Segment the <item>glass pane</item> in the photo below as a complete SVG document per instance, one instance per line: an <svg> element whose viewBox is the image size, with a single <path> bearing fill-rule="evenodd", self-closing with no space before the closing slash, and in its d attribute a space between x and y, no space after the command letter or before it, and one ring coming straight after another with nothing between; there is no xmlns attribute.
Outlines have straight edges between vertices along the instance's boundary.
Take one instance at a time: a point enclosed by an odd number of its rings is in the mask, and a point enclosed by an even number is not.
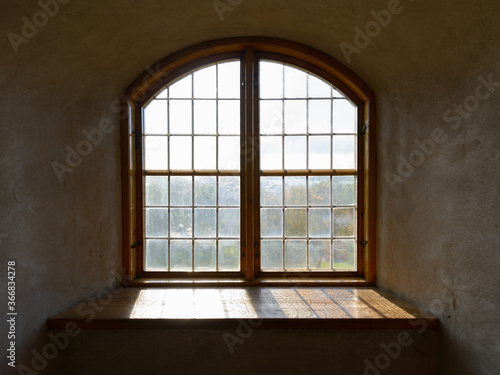
<svg viewBox="0 0 500 375"><path fill-rule="evenodd" d="M354 236L355 229L354 220L354 208L333 208L333 217L334 237L350 237Z"/></svg>
<svg viewBox="0 0 500 375"><path fill-rule="evenodd" d="M282 209L274 209L263 208L261 211L261 237L281 237L283 234L283 218Z"/></svg>
<svg viewBox="0 0 500 375"><path fill-rule="evenodd" d="M145 161L144 165L146 170L168 170L168 138L161 136L144 136L145 157Z"/></svg>
<svg viewBox="0 0 500 375"><path fill-rule="evenodd" d="M240 271L240 246L238 240L219 240L219 270L231 271Z"/></svg>
<svg viewBox="0 0 500 375"><path fill-rule="evenodd" d="M283 105L283 101L279 100L261 100L259 104L260 106L260 134L282 134L283 130L283 114L282 110Z"/></svg>
<svg viewBox="0 0 500 375"><path fill-rule="evenodd" d="M294 205L301 205L306 206L306 177L285 177L285 206Z"/></svg>
<svg viewBox="0 0 500 375"><path fill-rule="evenodd" d="M147 206L154 205L168 205L168 177L164 176L145 176L145 203Z"/></svg>
<svg viewBox="0 0 500 375"><path fill-rule="evenodd" d="M195 176L194 178L195 188L195 205L200 206L215 206L216 202L216 177Z"/></svg>
<svg viewBox="0 0 500 375"><path fill-rule="evenodd" d="M170 134L192 134L192 100L169 100L169 118Z"/></svg>
<svg viewBox="0 0 500 375"><path fill-rule="evenodd" d="M174 241L176 240L170 242L170 254L171 270L182 271L192 271L192 245L191 241L180 240Z"/></svg>
<svg viewBox="0 0 500 375"><path fill-rule="evenodd" d="M170 227L171 237L192 237L192 210L189 208L172 208L170 211Z"/></svg>
<svg viewBox="0 0 500 375"><path fill-rule="evenodd" d="M309 100L308 122L309 128L309 133L331 133L331 100Z"/></svg>
<svg viewBox="0 0 500 375"><path fill-rule="evenodd" d="M309 211L309 233L310 237L331 237L331 212L330 208L311 208Z"/></svg>
<svg viewBox="0 0 500 375"><path fill-rule="evenodd" d="M195 134L216 134L216 100L194 100L194 130Z"/></svg>
<svg viewBox="0 0 500 375"><path fill-rule="evenodd" d="M216 271L216 240L196 240L194 246L194 260L195 270L207 270Z"/></svg>
<svg viewBox="0 0 500 375"><path fill-rule="evenodd" d="M194 98L216 98L216 66L214 65L199 70L193 73L194 79Z"/></svg>
<svg viewBox="0 0 500 375"><path fill-rule="evenodd" d="M216 209L199 208L201 209L195 208L194 229L195 227L195 237L216 237Z"/></svg>
<svg viewBox="0 0 500 375"><path fill-rule="evenodd" d="M160 208L146 208L146 223L145 227L146 237L168 237L168 209Z"/></svg>
<svg viewBox="0 0 500 375"><path fill-rule="evenodd" d="M333 136L333 169L356 169L355 142L356 136Z"/></svg>
<svg viewBox="0 0 500 375"><path fill-rule="evenodd" d="M262 252L261 250L262 261L261 266L263 269L278 270L283 270L283 242L280 240L262 240L261 243Z"/></svg>
<svg viewBox="0 0 500 375"><path fill-rule="evenodd" d="M306 132L307 119L306 115L307 111L306 112L307 102L304 100L286 100L284 103L285 114L284 112L285 120L284 118L285 130L285 134L305 134Z"/></svg>
<svg viewBox="0 0 500 375"><path fill-rule="evenodd" d="M260 136L260 164L261 170L283 170L282 149L282 136Z"/></svg>
<svg viewBox="0 0 500 375"><path fill-rule="evenodd" d="M307 233L307 209L297 209L285 209L285 237L305 237Z"/></svg>
<svg viewBox="0 0 500 375"><path fill-rule="evenodd" d="M218 150L219 154L218 161L218 170L239 170L240 166L240 141L238 136L220 136L218 138L219 146Z"/></svg>
<svg viewBox="0 0 500 375"><path fill-rule="evenodd" d="M155 97L155 99L167 99L168 97L168 88L164 88L163 90L158 93Z"/></svg>
<svg viewBox="0 0 500 375"><path fill-rule="evenodd" d="M283 98L283 64L279 63L267 62L261 61L259 65L260 69L260 80L259 84L260 90L260 98Z"/></svg>
<svg viewBox="0 0 500 375"><path fill-rule="evenodd" d="M260 204L263 206L281 206L283 201L282 196L282 177L261 177L260 188Z"/></svg>
<svg viewBox="0 0 500 375"><path fill-rule="evenodd" d="M240 90L241 86L240 81L240 61L234 61L230 62L218 64L218 98L233 98L238 99L240 96Z"/></svg>
<svg viewBox="0 0 500 375"><path fill-rule="evenodd" d="M334 176L332 179L332 197L334 205L355 205L355 176Z"/></svg>
<svg viewBox="0 0 500 375"><path fill-rule="evenodd" d="M144 134L167 134L168 131L167 126L168 121L167 110L167 100L153 100L144 110Z"/></svg>
<svg viewBox="0 0 500 375"><path fill-rule="evenodd" d="M309 90L308 94L310 98L317 97L324 97L329 98L331 94L331 89L329 84L322 80L312 75L309 75L308 80Z"/></svg>
<svg viewBox="0 0 500 375"><path fill-rule="evenodd" d="M170 139L170 169L175 170L192 170L192 138L188 136L171 136Z"/></svg>
<svg viewBox="0 0 500 375"><path fill-rule="evenodd" d="M219 205L224 206L239 206L240 202L240 177L219 177Z"/></svg>
<svg viewBox="0 0 500 375"><path fill-rule="evenodd" d="M310 136L309 139L309 169L330 169L330 164L331 156L330 152L331 136Z"/></svg>
<svg viewBox="0 0 500 375"><path fill-rule="evenodd" d="M240 102L233 100L220 100L218 103L218 134L236 135L240 135Z"/></svg>
<svg viewBox="0 0 500 375"><path fill-rule="evenodd" d="M333 127L334 133L356 133L357 111L357 107L352 105L348 100L333 100Z"/></svg>
<svg viewBox="0 0 500 375"><path fill-rule="evenodd" d="M168 270L168 241L164 240L145 240L145 269L149 271L164 271Z"/></svg>
<svg viewBox="0 0 500 375"><path fill-rule="evenodd" d="M308 178L309 196L309 205L330 205L330 176L312 176Z"/></svg>
<svg viewBox="0 0 500 375"><path fill-rule="evenodd" d="M333 250L334 268L339 269L354 270L356 266L355 240L333 240Z"/></svg>
<svg viewBox="0 0 500 375"><path fill-rule="evenodd" d="M311 240L309 243L309 250L310 254L309 265L310 269L331 269L331 245L329 240Z"/></svg>
<svg viewBox="0 0 500 375"><path fill-rule="evenodd" d="M284 69L285 85L285 97L290 98L305 98L306 96L307 73L294 67L288 66L285 65Z"/></svg>
<svg viewBox="0 0 500 375"><path fill-rule="evenodd" d="M183 176L172 176L170 182L170 192L171 200L170 204L173 206L187 206L192 204L192 178Z"/></svg>
<svg viewBox="0 0 500 375"><path fill-rule="evenodd" d="M194 169L199 170L216 170L216 136L194 136Z"/></svg>
<svg viewBox="0 0 500 375"><path fill-rule="evenodd" d="M306 169L306 136L285 136L285 170L302 169Z"/></svg>
<svg viewBox="0 0 500 375"><path fill-rule="evenodd" d="M170 98L191 98L192 96L192 78L191 74L169 86L169 92Z"/></svg>
<svg viewBox="0 0 500 375"><path fill-rule="evenodd" d="M220 208L219 211L219 237L239 237L240 231L240 210L237 208Z"/></svg>
<svg viewBox="0 0 500 375"><path fill-rule="evenodd" d="M305 240L285 240L286 252L286 269L307 269L307 244Z"/></svg>

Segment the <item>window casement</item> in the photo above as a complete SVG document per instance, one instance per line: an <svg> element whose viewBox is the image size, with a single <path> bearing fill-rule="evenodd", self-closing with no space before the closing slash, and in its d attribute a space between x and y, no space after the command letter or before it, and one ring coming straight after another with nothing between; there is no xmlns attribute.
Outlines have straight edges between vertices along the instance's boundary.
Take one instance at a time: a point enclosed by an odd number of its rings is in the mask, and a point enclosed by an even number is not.
<svg viewBox="0 0 500 375"><path fill-rule="evenodd" d="M365 83L351 71L324 53L296 43L269 38L234 38L203 43L171 55L146 70L125 92L122 102L123 256L123 267L127 279L238 279L252 282L289 279L343 283L374 283L375 276L375 110L373 93Z"/></svg>

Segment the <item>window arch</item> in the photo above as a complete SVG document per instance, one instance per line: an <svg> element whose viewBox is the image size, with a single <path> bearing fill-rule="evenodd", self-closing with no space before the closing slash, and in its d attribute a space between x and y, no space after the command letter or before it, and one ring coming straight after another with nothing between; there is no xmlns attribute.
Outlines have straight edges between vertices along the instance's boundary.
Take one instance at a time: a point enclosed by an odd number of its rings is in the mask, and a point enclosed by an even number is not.
<svg viewBox="0 0 500 375"><path fill-rule="evenodd" d="M297 43L267 38L235 38L204 43L171 55L150 68L125 91L122 105L124 269L128 278L231 278L276 280L293 279L374 283L375 277L375 152L374 101L372 91L356 75L327 55Z"/></svg>

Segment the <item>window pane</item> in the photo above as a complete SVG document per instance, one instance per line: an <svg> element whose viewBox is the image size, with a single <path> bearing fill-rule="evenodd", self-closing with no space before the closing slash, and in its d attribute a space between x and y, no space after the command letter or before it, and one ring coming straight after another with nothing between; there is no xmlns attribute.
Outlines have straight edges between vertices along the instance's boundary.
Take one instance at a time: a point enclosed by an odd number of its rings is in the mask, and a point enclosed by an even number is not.
<svg viewBox="0 0 500 375"><path fill-rule="evenodd" d="M164 88L163 90L159 91L159 92L155 97L155 99L167 99L168 97L168 88Z"/></svg>
<svg viewBox="0 0 500 375"><path fill-rule="evenodd" d="M233 100L219 100L218 103L218 133L226 135L240 135L240 102Z"/></svg>
<svg viewBox="0 0 500 375"><path fill-rule="evenodd" d="M240 210L237 208L220 208L219 211L219 237L239 237L240 231Z"/></svg>
<svg viewBox="0 0 500 375"><path fill-rule="evenodd" d="M334 205L355 205L355 176L334 176L332 179L332 197Z"/></svg>
<svg viewBox="0 0 500 375"><path fill-rule="evenodd" d="M216 100L194 100L194 130L195 134L216 134Z"/></svg>
<svg viewBox="0 0 500 375"><path fill-rule="evenodd" d="M306 116L306 110L307 102L304 100L286 100L284 103L285 112L284 116L285 132L287 134L305 134L306 132L307 119Z"/></svg>
<svg viewBox="0 0 500 375"><path fill-rule="evenodd" d="M309 237L331 237L331 212L330 208L311 208L309 211Z"/></svg>
<svg viewBox="0 0 500 375"><path fill-rule="evenodd" d="M240 177L219 177L219 205L224 206L239 206L240 202Z"/></svg>
<svg viewBox="0 0 500 375"><path fill-rule="evenodd" d="M285 169L288 170L306 169L306 136L285 136Z"/></svg>
<svg viewBox="0 0 500 375"><path fill-rule="evenodd" d="M216 136L194 136L194 169L199 170L216 170Z"/></svg>
<svg viewBox="0 0 500 375"><path fill-rule="evenodd" d="M294 205L301 205L306 206L306 177L285 177L285 206Z"/></svg>
<svg viewBox="0 0 500 375"><path fill-rule="evenodd" d="M279 170L283 169L282 150L282 137L278 136L260 136L260 164L261 170Z"/></svg>
<svg viewBox="0 0 500 375"><path fill-rule="evenodd" d="M331 136L310 136L309 139L309 169L330 169L330 164L331 156L330 152Z"/></svg>
<svg viewBox="0 0 500 375"><path fill-rule="evenodd" d="M307 211L304 207L304 209L285 209L285 237L305 237L307 232Z"/></svg>
<svg viewBox="0 0 500 375"><path fill-rule="evenodd" d="M305 240L285 240L286 252L286 269L307 269L307 244Z"/></svg>
<svg viewBox="0 0 500 375"><path fill-rule="evenodd" d="M294 67L289 66L285 65L284 69L285 85L285 97L290 98L305 98L306 96L307 73Z"/></svg>
<svg viewBox="0 0 500 375"><path fill-rule="evenodd" d="M216 68L214 64L213 66L207 67L194 72L194 98L216 98Z"/></svg>
<svg viewBox="0 0 500 375"><path fill-rule="evenodd" d="M308 178L309 196L309 205L317 205L321 206L326 205L330 205L330 176L311 176Z"/></svg>
<svg viewBox="0 0 500 375"><path fill-rule="evenodd" d="M167 100L154 100L149 104L148 104L144 111L144 134L167 134L167 117Z"/></svg>
<svg viewBox="0 0 500 375"><path fill-rule="evenodd" d="M333 127L334 133L356 133L356 125L357 119L356 106L354 106L347 100L333 100Z"/></svg>
<svg viewBox="0 0 500 375"><path fill-rule="evenodd" d="M215 206L216 202L216 177L194 176L195 190L195 205L202 206Z"/></svg>
<svg viewBox="0 0 500 375"><path fill-rule="evenodd" d="M173 84L169 86L169 97L172 98L191 98L192 96L192 75L190 74Z"/></svg>
<svg viewBox="0 0 500 375"><path fill-rule="evenodd" d="M260 98L283 98L283 64L279 63L265 62L261 61L259 65L260 69L260 80L259 84L260 90Z"/></svg>
<svg viewBox="0 0 500 375"><path fill-rule="evenodd" d="M241 86L240 81L240 61L234 61L230 62L218 64L218 98L233 98L238 99L240 96L240 90Z"/></svg>
<svg viewBox="0 0 500 375"><path fill-rule="evenodd" d="M355 229L354 220L354 208L333 208L334 237L350 237L354 236Z"/></svg>
<svg viewBox="0 0 500 375"><path fill-rule="evenodd" d="M283 130L283 100L260 100L260 134L282 134Z"/></svg>
<svg viewBox="0 0 500 375"><path fill-rule="evenodd" d="M188 209L172 208L170 211L170 232L171 237L192 237L192 211L189 207Z"/></svg>
<svg viewBox="0 0 500 375"><path fill-rule="evenodd" d="M170 255L171 269L178 271L192 271L192 245L191 241L181 240L174 240L170 242Z"/></svg>
<svg viewBox="0 0 500 375"><path fill-rule="evenodd" d="M168 237L168 209L158 208L147 208L146 211L146 237Z"/></svg>
<svg viewBox="0 0 500 375"><path fill-rule="evenodd" d="M308 122L309 128L309 133L331 133L331 100L309 100Z"/></svg>
<svg viewBox="0 0 500 375"><path fill-rule="evenodd" d="M188 136L171 136L170 139L170 170L192 170L192 138Z"/></svg>
<svg viewBox="0 0 500 375"><path fill-rule="evenodd" d="M144 164L146 170L168 170L168 138L160 136L144 136L145 157L144 155L145 160Z"/></svg>
<svg viewBox="0 0 500 375"><path fill-rule="evenodd" d="M261 250L262 261L261 266L263 269L278 270L283 270L283 242L280 240L262 240L261 243L262 252Z"/></svg>
<svg viewBox="0 0 500 375"><path fill-rule="evenodd" d="M313 98L314 97L324 97L329 98L331 94L331 86L327 83L319 78L316 77L312 75L309 75L308 79L309 89L309 97Z"/></svg>
<svg viewBox="0 0 500 375"><path fill-rule="evenodd" d="M147 206L154 205L162 205L160 206L168 205L168 177L164 176L145 176L145 203Z"/></svg>
<svg viewBox="0 0 500 375"><path fill-rule="evenodd" d="M170 204L174 206L188 206L192 204L192 178L183 176L172 176L170 182L170 192L171 200Z"/></svg>
<svg viewBox="0 0 500 375"><path fill-rule="evenodd" d="M232 271L240 271L240 246L238 240L219 240L219 270Z"/></svg>
<svg viewBox="0 0 500 375"><path fill-rule="evenodd" d="M145 269L149 271L164 271L168 270L168 241L164 240L145 240Z"/></svg>
<svg viewBox="0 0 500 375"><path fill-rule="evenodd" d="M274 209L263 208L261 211L261 237L281 237L283 234L283 218L282 209Z"/></svg>
<svg viewBox="0 0 500 375"><path fill-rule="evenodd" d="M196 240L194 246L194 260L195 270L216 271L216 240Z"/></svg>
<svg viewBox="0 0 500 375"><path fill-rule="evenodd" d="M263 206L281 206L283 201L282 196L282 177L261 177L260 190L260 204Z"/></svg>
<svg viewBox="0 0 500 375"><path fill-rule="evenodd" d="M194 225L195 231L195 237L216 237L216 209L211 209L201 208L199 209L195 209Z"/></svg>
<svg viewBox="0 0 500 375"><path fill-rule="evenodd" d="M169 116L170 134L192 134L192 100L169 100Z"/></svg>
<svg viewBox="0 0 500 375"><path fill-rule="evenodd" d="M309 253L310 251L309 267L312 269L331 269L331 245L329 240L311 240L309 243Z"/></svg>
<svg viewBox="0 0 500 375"><path fill-rule="evenodd" d="M356 169L355 143L356 136L333 136L333 169Z"/></svg>
<svg viewBox="0 0 500 375"><path fill-rule="evenodd" d="M333 240L333 248L334 268L337 269L354 270L356 267L356 259L355 244L355 240Z"/></svg>
<svg viewBox="0 0 500 375"><path fill-rule="evenodd" d="M218 170L240 170L240 141L239 137L235 136L220 136L218 138L219 146L218 150L219 154L218 161Z"/></svg>

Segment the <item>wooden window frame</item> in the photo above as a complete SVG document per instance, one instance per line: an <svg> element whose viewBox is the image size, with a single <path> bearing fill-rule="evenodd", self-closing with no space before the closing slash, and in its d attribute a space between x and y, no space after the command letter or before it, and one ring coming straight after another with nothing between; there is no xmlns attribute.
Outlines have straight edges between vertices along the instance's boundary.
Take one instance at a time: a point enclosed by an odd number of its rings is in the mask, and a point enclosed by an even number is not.
<svg viewBox="0 0 500 375"><path fill-rule="evenodd" d="M213 278L230 278L244 280L250 283L278 284L289 278L295 280L294 285L312 281L325 282L332 281L339 285L371 285L375 284L376 240L375 232L376 174L375 101L373 92L356 74L325 53L299 43L266 37L241 37L206 42L190 47L166 57L149 68L126 89L121 101L122 175L122 210L123 244L122 263L124 278L128 283L146 277L151 280L168 279L194 279L209 280ZM229 59L242 59L244 66L242 73L241 99L241 132L246 143L244 147L246 152L241 152L241 184L242 188L241 205L241 219L241 272L144 272L142 248L143 236L142 214L143 208L142 179L142 107L164 86L196 68ZM358 123L357 152L358 158L357 181L357 272L351 272L275 272L259 273L260 261L260 236L259 219L253 205L258 197L261 173L253 166L259 165L258 140L258 106L254 104L259 102L257 75L259 59L274 60L294 65L321 77L336 87L358 107ZM312 174L331 175L331 171L311 171Z"/></svg>

